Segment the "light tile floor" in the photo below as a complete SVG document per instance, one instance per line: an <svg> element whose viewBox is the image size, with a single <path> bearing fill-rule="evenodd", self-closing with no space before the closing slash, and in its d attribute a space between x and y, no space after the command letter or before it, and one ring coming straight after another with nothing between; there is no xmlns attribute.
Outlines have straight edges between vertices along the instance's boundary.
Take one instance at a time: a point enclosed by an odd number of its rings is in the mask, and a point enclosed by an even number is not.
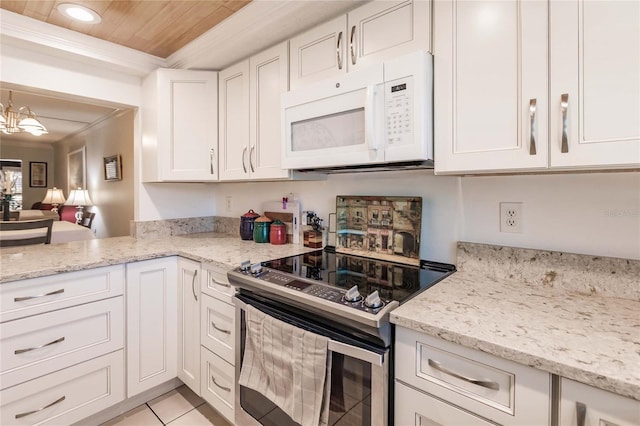
<svg viewBox="0 0 640 426"><path fill-rule="evenodd" d="M187 387L183 385L132 410L105 423L101 426L160 426L164 425L179 426L232 426L226 419L207 404Z"/></svg>

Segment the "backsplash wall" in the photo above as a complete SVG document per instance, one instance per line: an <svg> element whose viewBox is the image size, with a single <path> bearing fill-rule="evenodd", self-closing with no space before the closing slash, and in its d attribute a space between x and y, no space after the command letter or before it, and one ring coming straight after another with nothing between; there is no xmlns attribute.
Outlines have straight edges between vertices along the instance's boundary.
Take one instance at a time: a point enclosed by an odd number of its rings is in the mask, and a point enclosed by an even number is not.
<svg viewBox="0 0 640 426"><path fill-rule="evenodd" d="M434 176L431 171L394 172L329 175L325 181L289 182L220 183L213 186L217 216L238 217L250 209L260 212L262 202L280 200L283 196L293 192L301 202L303 210L315 210L327 223L328 213L335 211L335 195L410 195L423 197L423 219L421 239L421 258L446 262L455 262L456 241L465 241L623 258L640 259L640 172L486 176L455 177L451 176ZM523 232L519 234L500 233L499 228L499 202L523 202ZM231 210L226 209L226 196L231 196Z"/></svg>

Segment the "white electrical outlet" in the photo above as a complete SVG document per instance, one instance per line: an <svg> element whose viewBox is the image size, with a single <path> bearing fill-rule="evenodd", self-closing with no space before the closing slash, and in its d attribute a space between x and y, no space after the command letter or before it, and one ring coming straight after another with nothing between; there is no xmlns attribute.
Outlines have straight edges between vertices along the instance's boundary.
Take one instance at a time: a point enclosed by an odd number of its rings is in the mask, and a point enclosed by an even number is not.
<svg viewBox="0 0 640 426"><path fill-rule="evenodd" d="M522 233L523 205L521 202L500 202L500 232L513 233Z"/></svg>
<svg viewBox="0 0 640 426"><path fill-rule="evenodd" d="M230 196L226 196L226 200L225 198L226 204L225 202L226 208L226 212L230 213L232 210L232 197Z"/></svg>

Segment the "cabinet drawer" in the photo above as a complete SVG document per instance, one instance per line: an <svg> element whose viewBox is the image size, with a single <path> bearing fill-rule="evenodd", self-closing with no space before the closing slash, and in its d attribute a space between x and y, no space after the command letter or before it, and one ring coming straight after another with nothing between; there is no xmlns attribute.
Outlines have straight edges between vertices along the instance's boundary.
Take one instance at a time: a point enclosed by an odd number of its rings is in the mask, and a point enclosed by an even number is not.
<svg viewBox="0 0 640 426"><path fill-rule="evenodd" d="M235 367L205 348L201 347L201 360L202 364L201 371L201 397L209 403L214 408L226 417L230 422L234 423L235 383Z"/></svg>
<svg viewBox="0 0 640 426"><path fill-rule="evenodd" d="M414 426L436 425L459 426L490 426L495 424L487 421L470 413L424 393L409 387L396 381L395 386L395 403L394 407L395 415L395 424L405 426L416 425Z"/></svg>
<svg viewBox="0 0 640 426"><path fill-rule="evenodd" d="M123 351L120 350L109 354L13 387L0 392L1 407L0 412L1 424L7 425L56 424L56 425L71 424L118 403L124 399L124 370Z"/></svg>
<svg viewBox="0 0 640 426"><path fill-rule="evenodd" d="M124 265L113 266L60 274L0 284L0 322L3 322L84 303L90 302L123 294L124 282Z"/></svg>
<svg viewBox="0 0 640 426"><path fill-rule="evenodd" d="M211 266L203 265L203 269L205 270L205 280L202 286L202 292L209 295L231 304L231 298L235 293L235 289L229 282L227 275L227 271L221 268Z"/></svg>
<svg viewBox="0 0 640 426"><path fill-rule="evenodd" d="M235 363L235 354L234 350L235 344L235 307L219 300L203 294L201 306L201 317L202 321L201 328L201 344L214 353L221 357L232 365Z"/></svg>
<svg viewBox="0 0 640 426"><path fill-rule="evenodd" d="M396 336L397 359L396 366L396 379L433 395L484 418L503 424L518 424L541 425L549 423L550 409L550 374L481 352L404 328L398 326Z"/></svg>
<svg viewBox="0 0 640 426"><path fill-rule="evenodd" d="M123 348L124 330L123 296L30 317L6 323L0 325L0 390L17 384L101 355Z"/></svg>

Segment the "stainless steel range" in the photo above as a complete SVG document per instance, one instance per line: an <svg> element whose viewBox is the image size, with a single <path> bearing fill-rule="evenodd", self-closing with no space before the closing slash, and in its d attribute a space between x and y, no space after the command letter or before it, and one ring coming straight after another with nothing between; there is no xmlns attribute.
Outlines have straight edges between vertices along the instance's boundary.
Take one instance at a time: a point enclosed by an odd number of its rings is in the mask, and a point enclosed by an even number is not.
<svg viewBox="0 0 640 426"><path fill-rule="evenodd" d="M331 338L329 348L333 358L331 376L331 402L329 424L378 425L392 424L391 410L393 374L393 328L389 321L389 314L396 307L453 273L456 269L453 265L424 261L415 266L338 253L330 249L326 249L256 264L248 262L228 273L230 283L239 289L234 301L240 313L240 350L236 369L240 368L244 351L244 306L251 305L265 313L295 326ZM250 389L237 386L236 424L275 425L281 426L297 424L261 395Z"/></svg>

